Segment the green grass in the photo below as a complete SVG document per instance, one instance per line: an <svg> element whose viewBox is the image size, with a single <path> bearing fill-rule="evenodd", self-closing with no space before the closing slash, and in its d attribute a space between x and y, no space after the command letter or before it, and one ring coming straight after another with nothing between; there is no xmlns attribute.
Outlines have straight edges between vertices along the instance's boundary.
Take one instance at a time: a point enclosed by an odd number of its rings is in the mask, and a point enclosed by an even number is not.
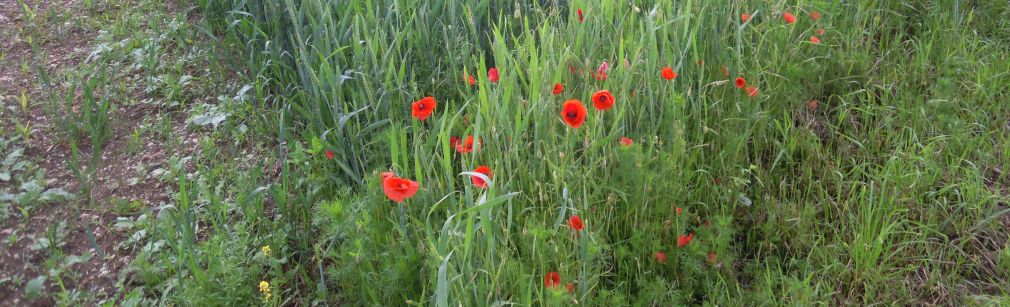
<svg viewBox="0 0 1010 307"><path fill-rule="evenodd" d="M164 176L178 191L172 203L130 223L144 232L129 299L176 305L251 305L265 302L258 283L271 283L268 305L572 305L622 305L1005 304L1010 298L1010 252L1007 209L1010 66L1010 5L997 1L450 1L192 0L202 22L188 26L177 16L157 39L125 40L135 56L111 47L103 56L132 60L162 107L188 109L191 123L214 132L199 141L200 153L190 157L175 156ZM197 55L214 75L193 78L183 64L160 64L162 48L204 43L209 53ZM401 205L384 197L379 173L385 170L419 182L421 191ZM560 120L561 103L578 98L590 108L585 126L574 130ZM434 96L439 105L425 122L411 117L410 103L426 96ZM168 121L152 124L147 133L177 148L181 142ZM603 88L613 93L618 103L607 111L594 110L589 95ZM482 164L494 170L489 189L471 186L471 171ZM480 151L458 154L449 139L470 135L481 141ZM566 223L573 214L584 219L587 228L575 236ZM221 95L212 103L189 105L201 90ZM224 90L211 87L231 71L239 82ZM589 76L603 60L611 66L605 81ZM738 76L759 91L754 98L732 84ZM90 140L101 133L100 117L85 125ZM546 273L559 272L561 287L544 287ZM672 82L661 78L659 70L667 65L679 74ZM484 74L492 65L502 71L499 82L490 82ZM694 241L678 248L678 236L694 233ZM564 83L563 95L550 94L554 83ZM782 21L786 10L798 18L794 25ZM635 140L633 146L619 146L621 136ZM669 255L665 263L654 260L656 251ZM585 23L576 18L577 8L586 12ZM477 85L467 85L464 76L476 76Z"/></svg>

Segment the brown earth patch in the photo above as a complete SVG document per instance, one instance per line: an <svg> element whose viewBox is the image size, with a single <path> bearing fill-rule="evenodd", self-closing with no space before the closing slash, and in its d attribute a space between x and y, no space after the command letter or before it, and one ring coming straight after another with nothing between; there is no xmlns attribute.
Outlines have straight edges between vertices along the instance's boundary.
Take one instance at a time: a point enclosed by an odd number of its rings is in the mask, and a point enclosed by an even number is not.
<svg viewBox="0 0 1010 307"><path fill-rule="evenodd" d="M113 227L120 214L133 215L116 209L116 203L139 201L143 210L171 201L172 180L163 181L150 174L152 169L168 167L169 145L157 138L144 136L139 148L127 150L130 136L147 118L164 117L171 123L173 137L181 137L181 154L192 154L198 144L199 135L185 130L185 114L169 112L154 105L113 101L117 106L111 121L111 135L102 155L91 195L95 202L89 205L80 194L77 200L40 205L31 212L29 218L12 217L0 230L0 237L5 238L15 232L20 239L16 243L0 248L0 279L18 277L22 284L0 283L0 306L49 306L55 304L54 296L61 291L53 277L47 280L45 295L36 301L25 298L24 283L40 275L46 275L46 260L52 258L52 249L32 249L32 245L60 223L65 223L65 235L58 253L67 256L93 254L90 259L73 265L62 274L65 289L80 291L83 299L92 303L116 298L119 273L133 259L133 248L123 244L129 234ZM31 138L24 144L26 156L44 170L47 188L61 187L74 194L79 194L80 184L68 165L71 155L71 148L46 110L49 94L59 95L70 89L40 88L37 67L43 67L53 77L82 63L87 56L98 30L76 27L67 22L59 35L47 33L48 27L28 23L30 19L17 1L0 1L0 37L5 43L0 45L0 110L2 135L14 135L17 124L32 126ZM79 0L30 0L26 3L35 13L47 12L51 9L83 18L88 14ZM32 47L25 30L28 26L39 30L37 47ZM90 148L85 139L80 146L82 161L89 159ZM29 100L29 112L22 112L21 95ZM134 91L130 95L137 101L144 99L142 91ZM73 104L78 108L81 102L79 92ZM174 4L164 4L165 10L175 10ZM147 166L143 172L137 172L137 165Z"/></svg>

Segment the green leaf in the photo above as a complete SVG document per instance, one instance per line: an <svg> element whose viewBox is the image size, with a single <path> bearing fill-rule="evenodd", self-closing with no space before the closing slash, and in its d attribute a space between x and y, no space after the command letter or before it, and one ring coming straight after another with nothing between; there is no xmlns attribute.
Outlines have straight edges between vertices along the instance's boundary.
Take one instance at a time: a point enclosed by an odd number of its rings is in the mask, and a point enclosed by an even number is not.
<svg viewBox="0 0 1010 307"><path fill-rule="evenodd" d="M311 140L311 149L307 152L314 155L319 153L323 151L324 146L322 142L319 138L314 136Z"/></svg>
<svg viewBox="0 0 1010 307"><path fill-rule="evenodd" d="M55 189L49 189L42 193L39 200L45 202L59 201L66 200L72 200L76 197L62 188L57 188Z"/></svg>
<svg viewBox="0 0 1010 307"><path fill-rule="evenodd" d="M742 206L750 206L752 205L752 201L746 195L742 193L741 192L738 196L738 200Z"/></svg>
<svg viewBox="0 0 1010 307"><path fill-rule="evenodd" d="M31 299L39 298L44 290L44 284L46 280L46 276L42 275L28 282L25 287L25 294L26 298Z"/></svg>
<svg viewBox="0 0 1010 307"><path fill-rule="evenodd" d="M451 251L442 262L439 267L438 272L438 279L436 289L436 300L437 306L442 307L448 307L448 299L447 270L448 262L452 255Z"/></svg>
<svg viewBox="0 0 1010 307"><path fill-rule="evenodd" d="M8 166L13 165L22 154L23 153L23 149L18 149L14 150L7 155L2 163Z"/></svg>
<svg viewBox="0 0 1010 307"><path fill-rule="evenodd" d="M64 267L67 268L75 264L88 261L94 256L90 253L86 253L83 255L78 255L80 256L75 255L69 256L64 259L63 264Z"/></svg>
<svg viewBox="0 0 1010 307"><path fill-rule="evenodd" d="M512 192L507 194L498 196L492 199L485 201L486 195L482 196L481 201L477 206L471 207L458 213L459 214L469 213L475 211L491 207L502 204L507 200L519 194L519 192Z"/></svg>

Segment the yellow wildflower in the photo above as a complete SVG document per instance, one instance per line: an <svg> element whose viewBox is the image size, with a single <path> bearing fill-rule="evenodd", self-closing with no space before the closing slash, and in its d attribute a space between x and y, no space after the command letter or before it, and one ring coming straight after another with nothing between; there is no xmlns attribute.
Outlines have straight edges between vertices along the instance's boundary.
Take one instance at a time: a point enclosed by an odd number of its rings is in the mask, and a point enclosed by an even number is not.
<svg viewBox="0 0 1010 307"><path fill-rule="evenodd" d="M268 257L271 255L271 251L272 251L269 245L264 245L261 249L262 253L266 256Z"/></svg>
<svg viewBox="0 0 1010 307"><path fill-rule="evenodd" d="M259 284L259 291L265 296L264 300L269 300L271 296L270 288L270 284L266 281L261 281Z"/></svg>

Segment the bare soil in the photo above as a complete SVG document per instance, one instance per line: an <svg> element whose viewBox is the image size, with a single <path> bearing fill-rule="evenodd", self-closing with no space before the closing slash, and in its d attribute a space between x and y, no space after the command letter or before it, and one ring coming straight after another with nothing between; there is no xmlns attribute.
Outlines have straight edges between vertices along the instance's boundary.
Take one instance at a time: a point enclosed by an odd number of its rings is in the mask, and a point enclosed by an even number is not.
<svg viewBox="0 0 1010 307"><path fill-rule="evenodd" d="M127 143L132 132L147 118L166 115L173 123L173 132L183 136L185 150L190 151L197 146L197 136L185 132L185 117L147 104L120 104L114 100L118 107L112 118L112 135L102 155L97 181L92 183L94 204L88 204L82 194L72 201L44 204L34 209L28 218L14 218L0 229L0 238L6 238L14 232L20 238L16 244L0 247L0 280L17 276L24 282L46 273L45 262L52 256L48 249L35 250L31 248L37 238L45 238L48 230L61 222L65 222L67 232L61 249L64 256L93 254L89 260L74 265L63 274L63 283L68 290L75 289L90 301L99 302L116 296L120 272L133 259L134 249L121 243L130 235L113 227L118 217L113 202L138 201L148 209L170 201L172 187L152 176L137 173L135 166L143 165L150 169L167 166L166 144L158 140L144 139L139 150L127 151ZM23 68L23 63L44 64L50 75L56 76L81 64L86 58L98 30L70 27L61 35L50 35L44 31L35 51L22 31L28 24L26 13L17 1L0 1L0 64L0 107L5 108L0 126L6 134L13 134L15 122L30 124L34 131L25 146L25 155L44 170L48 188L61 187L74 194L80 194L80 184L69 168L70 147L45 108L47 93L40 89L36 70ZM22 284L7 283L0 285L0 306L50 306L55 304L52 294L61 291L54 279L48 278L46 295L36 300L27 300ZM28 0L26 4L36 12L47 12L51 9L80 16L87 14L79 0ZM21 95L28 97L30 106L28 114L19 113ZM87 160L88 144L81 144L82 153ZM141 179L132 186L125 181L134 177ZM136 93L134 99L140 100L142 93Z"/></svg>

